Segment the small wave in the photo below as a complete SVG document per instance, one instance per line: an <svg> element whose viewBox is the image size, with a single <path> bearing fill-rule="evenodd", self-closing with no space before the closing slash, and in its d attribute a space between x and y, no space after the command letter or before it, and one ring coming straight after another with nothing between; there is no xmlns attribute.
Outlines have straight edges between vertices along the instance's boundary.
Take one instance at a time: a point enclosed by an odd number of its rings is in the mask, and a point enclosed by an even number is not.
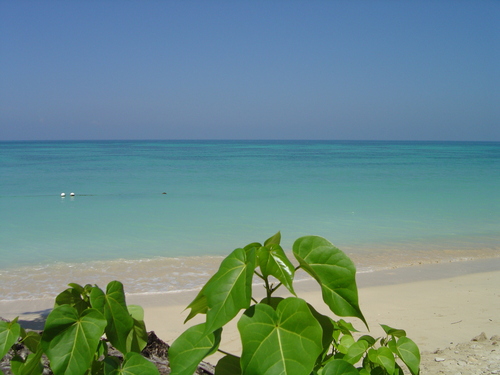
<svg viewBox="0 0 500 375"><path fill-rule="evenodd" d="M200 289L217 270L224 257L220 256L168 257L132 260L126 259L80 263L57 263L6 269L0 270L0 301L31 300L53 298L68 287L68 283L73 282L83 285L88 284L97 285L104 289L110 281L118 280L123 283L127 294L136 295L181 293ZM418 265L448 262L458 262L484 258L500 257L498 249L468 251L464 250L416 251L404 252L391 249L382 251L378 251L370 253L362 252L348 253L356 265L359 274ZM295 273L297 282L311 277L303 271Z"/></svg>

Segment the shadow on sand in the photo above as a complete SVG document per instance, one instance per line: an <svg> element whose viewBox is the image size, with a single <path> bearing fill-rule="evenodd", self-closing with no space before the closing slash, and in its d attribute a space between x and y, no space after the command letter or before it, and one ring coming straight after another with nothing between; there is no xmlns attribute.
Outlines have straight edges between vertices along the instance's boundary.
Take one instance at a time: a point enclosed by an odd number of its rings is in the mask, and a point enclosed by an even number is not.
<svg viewBox="0 0 500 375"><path fill-rule="evenodd" d="M53 309L45 309L45 310L26 312L20 315L18 322L24 329L37 330L43 330L46 319L49 314ZM23 316L30 316L30 318L25 320L24 321ZM36 316L35 319L31 317Z"/></svg>

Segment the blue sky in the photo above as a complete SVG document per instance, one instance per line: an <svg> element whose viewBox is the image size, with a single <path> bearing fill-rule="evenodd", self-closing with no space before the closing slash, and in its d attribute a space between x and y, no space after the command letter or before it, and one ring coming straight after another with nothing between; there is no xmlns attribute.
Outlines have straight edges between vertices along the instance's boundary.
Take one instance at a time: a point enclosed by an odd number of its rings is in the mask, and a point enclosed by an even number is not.
<svg viewBox="0 0 500 375"><path fill-rule="evenodd" d="M371 140L453 140L500 141L500 1L237 1L0 1L0 140L111 139L332 139Z"/></svg>

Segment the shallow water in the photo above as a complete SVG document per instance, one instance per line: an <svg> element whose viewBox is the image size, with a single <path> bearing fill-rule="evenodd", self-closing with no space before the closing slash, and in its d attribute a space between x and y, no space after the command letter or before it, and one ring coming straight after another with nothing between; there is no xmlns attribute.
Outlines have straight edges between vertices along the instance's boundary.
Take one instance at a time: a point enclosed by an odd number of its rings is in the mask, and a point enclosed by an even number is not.
<svg viewBox="0 0 500 375"><path fill-rule="evenodd" d="M102 284L116 278L124 281L129 292L138 293L179 290L199 287L216 268L221 258L235 248L256 241L262 242L278 230L282 232L284 249L291 249L293 241L302 235L313 234L324 236L351 256L361 271L419 263L500 255L500 143L378 142L260 142L116 141L109 142L0 142L0 299L30 298L57 293L69 282Z"/></svg>

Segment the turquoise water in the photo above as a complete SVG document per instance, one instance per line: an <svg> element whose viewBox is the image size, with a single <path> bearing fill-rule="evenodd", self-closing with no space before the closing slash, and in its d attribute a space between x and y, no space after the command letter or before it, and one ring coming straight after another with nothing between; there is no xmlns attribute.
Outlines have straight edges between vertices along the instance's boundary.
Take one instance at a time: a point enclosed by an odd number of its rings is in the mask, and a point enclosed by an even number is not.
<svg viewBox="0 0 500 375"><path fill-rule="evenodd" d="M85 142L0 142L0 280L4 285L11 284L22 274L45 270L39 277L53 278L57 270L69 265L73 268L103 269L115 265L146 263L155 259L171 266L176 259L187 257L187 269L197 268L188 262L196 257L225 255L235 248L254 241L263 241L278 230L282 231L284 248L289 249L296 238L309 234L322 235L363 262L363 268L386 259L434 258L446 253L448 257L500 256L500 143L284 141L89 141ZM8 297L0 288L0 299Z"/></svg>

